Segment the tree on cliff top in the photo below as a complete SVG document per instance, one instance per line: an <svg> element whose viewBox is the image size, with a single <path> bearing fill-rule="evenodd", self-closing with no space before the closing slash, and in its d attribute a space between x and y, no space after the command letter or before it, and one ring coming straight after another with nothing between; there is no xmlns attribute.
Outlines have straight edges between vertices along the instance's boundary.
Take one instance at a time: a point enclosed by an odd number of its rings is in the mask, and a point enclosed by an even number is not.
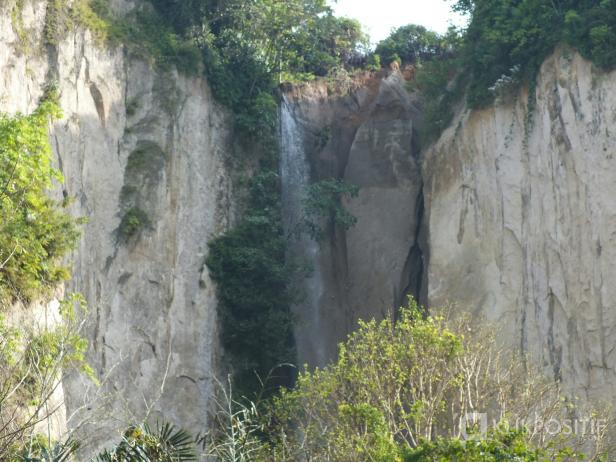
<svg viewBox="0 0 616 462"><path fill-rule="evenodd" d="M455 6L456 10L470 15L471 20L464 38L464 61L471 78L468 96L469 103L473 106L482 106L491 102L494 95L488 90L503 76L511 76L512 69L519 69L521 82L532 82L545 58L560 43L567 43L577 49L586 57L607 70L616 66L616 0L520 0L459 0Z"/></svg>

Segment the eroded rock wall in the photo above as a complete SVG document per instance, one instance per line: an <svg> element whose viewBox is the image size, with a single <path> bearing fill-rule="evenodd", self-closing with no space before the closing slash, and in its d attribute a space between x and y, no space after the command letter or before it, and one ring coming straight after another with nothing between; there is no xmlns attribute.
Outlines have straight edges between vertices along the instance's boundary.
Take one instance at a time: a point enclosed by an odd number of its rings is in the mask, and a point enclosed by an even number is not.
<svg viewBox="0 0 616 462"><path fill-rule="evenodd" d="M295 308L298 318L296 334L300 364L323 365L335 357L337 344L356 328L358 319L381 318L392 314L408 292L418 295L421 290L423 260L419 233L423 211L422 182L414 126L420 114L406 87L406 82L399 73L360 76L353 81L354 88L341 94L332 91L324 81L297 89L287 95L303 151L310 167L312 182L336 178L359 187L359 196L342 204L357 218L357 224L345 231L341 226L327 227L324 238L319 242L316 256L307 256L320 279L318 300L309 293ZM312 290L316 284L308 284L303 290ZM291 245L292 252L294 246L307 244L302 241Z"/></svg>
<svg viewBox="0 0 616 462"><path fill-rule="evenodd" d="M428 299L432 306L454 301L459 307L482 315L500 325L503 339L509 345L533 356L570 391L583 398L613 399L616 395L616 286L613 282L616 277L616 73L603 73L573 51L559 50L543 64L537 82L535 107L529 111L527 93L523 90L510 102L485 110L461 113L432 149L426 153L423 163L430 254Z"/></svg>
<svg viewBox="0 0 616 462"><path fill-rule="evenodd" d="M173 71L158 71L146 62L129 57L121 47L113 50L95 43L88 31L78 30L68 33L57 46L42 46L46 6L44 1L24 1L22 21L17 29L9 1L2 4L0 18L0 110L11 113L33 111L47 84L56 83L61 93L62 118L51 126L51 139L59 168L65 176L64 193L75 198L71 212L89 218L74 258L74 273L69 289L84 293L90 308L85 332L91 345L89 359L103 385L99 389L76 377L65 381L68 426L78 430L86 445L98 445L118 438L118 429L149 414L154 422L160 413L171 421L195 431L205 430L217 359L216 307L215 288L204 265L208 239L228 228L235 210L228 164L232 145L229 117L213 100L205 80L182 76ZM30 48L26 49L20 32L26 31ZM138 221L121 223L132 214Z"/></svg>
<svg viewBox="0 0 616 462"><path fill-rule="evenodd" d="M318 301L319 328L300 318L306 307L298 304L300 358L319 365L335 355L335 345L352 329L357 318L382 317L400 304L405 293L416 294L431 307L453 302L461 309L494 321L500 330L499 337L506 346L531 356L571 394L588 400L616 398L616 304L616 267L612 264L616 256L616 73L601 72L573 51L559 48L543 65L537 80L535 104L529 108L528 87L487 109L472 111L461 109L437 142L419 152L413 140L413 124L419 115L399 75L368 79L344 96L329 95L324 83L311 85L307 90L294 89L294 116L303 137L304 150L312 169L313 181L333 176L361 186L359 197L345 204L358 219L357 225L346 231L335 228L320 245L318 263L325 287ZM321 358L315 352L314 345L325 345Z"/></svg>

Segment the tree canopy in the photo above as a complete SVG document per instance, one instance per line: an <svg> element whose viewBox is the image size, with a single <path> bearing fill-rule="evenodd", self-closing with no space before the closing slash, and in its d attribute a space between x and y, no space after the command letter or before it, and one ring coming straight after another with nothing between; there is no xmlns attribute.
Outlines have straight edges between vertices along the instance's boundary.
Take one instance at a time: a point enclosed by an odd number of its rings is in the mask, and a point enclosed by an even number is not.
<svg viewBox="0 0 616 462"><path fill-rule="evenodd" d="M616 0L459 0L455 6L456 10L470 15L471 20L464 37L464 62L471 75L468 97L471 106L481 106L491 102L494 95L488 90L503 76L514 76L520 81L532 81L544 59L559 43L566 43L577 49L599 66L608 69L616 66Z"/></svg>

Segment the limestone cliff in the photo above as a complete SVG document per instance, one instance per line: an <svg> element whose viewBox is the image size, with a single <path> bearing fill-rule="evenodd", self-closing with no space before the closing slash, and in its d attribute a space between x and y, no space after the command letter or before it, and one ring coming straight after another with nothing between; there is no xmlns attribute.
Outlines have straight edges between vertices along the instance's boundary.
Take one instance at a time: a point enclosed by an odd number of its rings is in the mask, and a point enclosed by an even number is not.
<svg viewBox="0 0 616 462"><path fill-rule="evenodd" d="M393 315L393 307L401 305L405 294L421 295L423 274L420 228L423 211L422 182L415 125L420 113L400 73L388 75L365 75L353 80L353 88L342 94L329 90L325 81L297 89L288 95L287 111L292 122L286 122L283 114L282 124L292 124L296 134L292 143L286 143L284 138L289 136L289 130L283 130L283 187L283 196L302 195L301 187L284 168L285 157L305 156L311 182L336 177L359 187L359 196L343 205L357 218L357 224L346 231L339 226L329 228L325 238L318 243L305 238L291 245L292 254L297 247L315 249L304 256L313 264L313 274L303 286L305 297L296 307L298 318L296 333L299 361L322 365L335 356L337 343L355 328L357 319ZM285 145L300 144L303 148L289 153ZM292 208L301 208L301 201L295 200Z"/></svg>
<svg viewBox="0 0 616 462"><path fill-rule="evenodd" d="M407 293L432 306L454 301L460 309L483 315L501 326L503 342L535 357L572 392L587 398L616 397L614 337L616 328L614 286L616 247L615 159L616 74L601 73L575 53L560 50L545 62L538 77L534 107L528 108L528 90L521 90L510 102L479 111L459 111L452 124L432 146L419 146L415 128L422 112L400 72L362 75L340 93L321 81L286 92L281 109L281 169L284 219L290 242L288 257L311 264L312 275L299 282L296 334L300 363L323 365L335 355L336 344L353 329L358 318L393 316ZM232 225L238 206L232 180L235 170L229 154L235 149L229 114L215 103L205 80L158 69L118 48L97 45L87 30L69 31L59 44L27 50L23 42L25 30L30 43L41 44L46 12L43 0L24 2L23 18L17 29L7 3L0 4L0 111L31 112L48 83L58 84L64 116L50 128L58 167L66 178L64 193L75 198L73 213L89 218L74 259L74 276L68 289L83 292L91 307L85 332L91 344L90 360L103 384L99 390L76 376L64 381L67 427L77 429L86 445L97 446L116 437L116 430L149 414L154 420L159 414L194 431L205 429L218 356L215 288L204 265L208 241ZM307 184L332 177L359 186L359 196L342 204L359 220L350 230L330 225L319 243L294 232L302 219L302 198ZM116 1L120 8L131 2Z"/></svg>
<svg viewBox="0 0 616 462"><path fill-rule="evenodd" d="M423 164L430 256L428 271L428 297L432 305L454 300L461 308L480 313L499 324L509 344L536 357L553 375L580 396L612 399L616 394L614 336L616 321L615 265L616 241L615 163L616 73L605 74L574 52L559 50L543 64L537 82L535 108L528 109L528 94L522 90L512 102L485 110L461 113L432 149L426 153Z"/></svg>
<svg viewBox="0 0 616 462"><path fill-rule="evenodd" d="M399 305L405 293L417 295L431 307L450 303L495 322L502 332L499 338L509 346L532 356L556 379L562 380L567 390L585 399L616 397L616 359L613 345L616 326L614 283L616 247L615 163L616 73L604 74L573 51L559 50L544 63L537 80L535 105L529 109L528 88L514 94L510 101L484 110L459 110L452 124L433 145L423 147L420 154L412 133L418 113L398 73L384 79L370 78L344 96L329 95L322 84L287 95L296 103L291 107L314 181L328 177L343 178L360 186L360 196L346 204L359 220L350 231L332 230L314 260L322 289L319 296L297 305L300 321L297 327L300 358L319 365L335 354L335 345L351 329L358 317L381 317ZM324 127L331 127L331 136L324 147L317 142Z"/></svg>
<svg viewBox="0 0 616 462"><path fill-rule="evenodd" d="M89 218L74 258L74 273L69 289L84 293L90 309L86 333L91 345L90 360L103 385L99 390L76 378L65 382L68 427L79 429L86 445L117 439L115 430L150 413L154 419L161 410L173 422L198 431L205 428L217 353L215 290L204 264L208 239L224 230L232 219L234 205L226 158L231 149L229 116L214 102L206 82L200 78L188 78L171 71L156 71L151 65L127 55L121 46L113 50L96 44L87 30L70 31L57 46L41 47L46 8L43 1L25 2L20 28L38 48L25 50L11 13L12 4L2 3L0 18L0 110L10 112L33 110L47 83L57 83L64 115L50 130L59 168L65 176L64 192L75 198L72 213Z"/></svg>

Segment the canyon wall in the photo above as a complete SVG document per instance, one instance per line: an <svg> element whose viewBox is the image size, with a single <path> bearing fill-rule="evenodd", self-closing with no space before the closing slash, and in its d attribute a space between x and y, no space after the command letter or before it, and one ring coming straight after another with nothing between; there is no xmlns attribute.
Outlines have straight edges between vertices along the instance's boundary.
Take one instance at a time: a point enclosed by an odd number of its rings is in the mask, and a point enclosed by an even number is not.
<svg viewBox="0 0 616 462"><path fill-rule="evenodd" d="M293 193L296 197L291 207L296 225L302 216L302 198L306 187L285 172L286 159L303 155L310 183L336 178L360 188L358 198L344 200L343 204L357 219L357 223L346 231L343 226L325 225L325 236L317 242L304 235L296 241L291 240L290 251L296 258L304 257L314 270L307 283L299 283L306 296L294 307L297 316L296 337L298 345L299 364L323 365L336 356L336 345L355 329L357 319L381 318L395 315L394 307L401 305L407 292L420 297L422 291L423 265L421 222L423 214L422 181L415 125L421 114L406 87L407 83L399 72L389 74L366 74L355 78L342 90L334 84L322 81L297 88L287 94L282 116L283 202ZM299 149L288 150L289 145L300 145ZM293 144L285 139L293 134Z"/></svg>
<svg viewBox="0 0 616 462"><path fill-rule="evenodd" d="M430 257L428 269L428 300L433 305L454 301L460 308L480 314L497 323L507 343L536 358L551 375L580 397L612 400L616 395L616 350L616 286L611 282L616 276L616 130L616 73L603 73L574 52L560 49L545 61L538 76L534 108L529 109L527 90L512 96L512 100L488 109L460 113L434 146L425 153L423 165Z"/></svg>
<svg viewBox="0 0 616 462"><path fill-rule="evenodd" d="M420 105L400 72L368 73L341 83L318 82L286 90L281 109L281 171L286 232L290 240L289 258L312 269L309 278L297 281L296 336L300 364L323 365L336 356L336 344L355 328L358 318L394 316L408 293L432 307L448 303L491 320L501 329L503 343L531 355L572 392L584 398L615 398L616 289L610 282L615 275L616 239L616 159L616 73L602 73L574 52L560 49L543 64L532 99L525 88L490 109L471 111L460 109L451 125L432 146L419 146L416 127L421 121ZM90 304L85 333L91 345L89 359L102 383L99 388L81 377L68 377L64 383L67 423L91 449L118 437L117 430L148 415L153 420L160 416L194 431L205 430L219 356L215 288L204 265L208 241L231 226L238 210L233 178L240 170L232 161L234 149L231 116L215 102L203 78L182 76L130 56L125 49L100 46L86 30L69 31L57 45L41 46L46 12L44 1L24 2L22 21L17 28L8 2L0 5L0 109L7 113L32 112L47 85L58 85L64 115L49 128L58 167L67 179L60 192L74 198L72 213L89 218L74 256L74 276L67 289L82 292ZM325 235L319 242L301 234L304 191L309 184L336 178L359 187L359 195L342 203L358 220L350 229L324 222ZM128 8L130 3L118 2L117 8Z"/></svg>
<svg viewBox="0 0 616 462"><path fill-rule="evenodd" d="M485 110L459 109L450 127L430 146L417 147L413 128L420 115L399 73L369 78L342 95L333 94L323 82L287 94L295 103L292 109L313 180L340 178L360 186L360 196L344 203L359 221L349 230L332 229L320 245L315 262L324 286L318 300L297 305L300 359L319 365L335 355L335 346L354 327L357 318L384 317L401 304L408 292L433 308L454 302L457 308L494 322L505 345L534 357L550 376L562 381L568 391L584 399L613 399L616 394L615 377L616 287L610 282L616 275L616 158L616 73L603 73L573 51L559 49L543 64L536 85L536 102L529 108L528 88L513 92L508 98ZM319 142L326 127L331 136L323 147Z"/></svg>
<svg viewBox="0 0 616 462"><path fill-rule="evenodd" d="M80 244L73 257L74 271L68 289L84 293L89 305L85 334L91 344L89 359L101 383L100 388L78 377L67 378L64 384L68 426L78 432L86 447L118 439L117 430L148 415L154 420L163 412L168 420L196 431L205 430L218 354L215 288L204 265L208 239L227 229L235 211L228 163L233 149L230 116L215 103L204 79L180 76L176 72L157 70L142 60L130 57L122 47L111 49L96 43L88 31L77 29L66 34L57 45L42 46L46 9L44 1L24 1L21 24L16 25L9 1L0 6L0 110L10 113L33 111L46 86L53 83L60 91L63 117L51 125L51 142L64 178L63 193L75 198L71 212L88 218Z"/></svg>

